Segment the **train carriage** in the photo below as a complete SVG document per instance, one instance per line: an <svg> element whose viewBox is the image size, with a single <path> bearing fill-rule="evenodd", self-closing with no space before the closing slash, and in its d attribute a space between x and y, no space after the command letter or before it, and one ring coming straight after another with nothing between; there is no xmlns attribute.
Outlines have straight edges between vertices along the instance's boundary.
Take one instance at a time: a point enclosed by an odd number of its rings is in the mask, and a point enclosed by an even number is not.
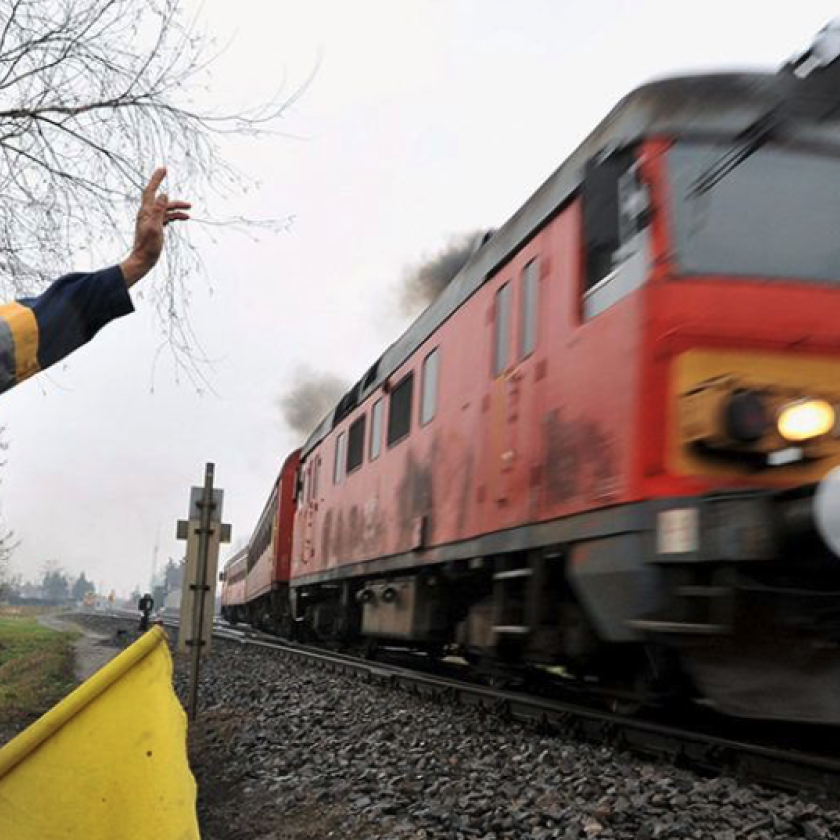
<svg viewBox="0 0 840 840"><path fill-rule="evenodd" d="M840 112L837 108L837 69L832 65L805 79L793 73L705 75L656 81L629 94L519 211L476 252L446 290L387 351L312 434L302 450L292 564L292 609L299 627L321 637L364 637L428 648L457 645L467 655L488 661L557 664L613 690L646 695L683 685L732 714L838 722L840 564L815 527L814 494L823 479L840 461L836 416L840 408L840 258L835 230L840 208Z"/></svg>
<svg viewBox="0 0 840 840"><path fill-rule="evenodd" d="M271 492L250 538L247 550L245 592L245 608L249 623L266 630L289 632L288 588L290 573L292 530L295 508L295 484L300 452L296 450L287 457L272 488Z"/></svg>
<svg viewBox="0 0 840 840"><path fill-rule="evenodd" d="M234 554L226 563L220 575L221 587L221 614L222 618L234 624L247 618L245 587L245 581L247 573L247 547Z"/></svg>

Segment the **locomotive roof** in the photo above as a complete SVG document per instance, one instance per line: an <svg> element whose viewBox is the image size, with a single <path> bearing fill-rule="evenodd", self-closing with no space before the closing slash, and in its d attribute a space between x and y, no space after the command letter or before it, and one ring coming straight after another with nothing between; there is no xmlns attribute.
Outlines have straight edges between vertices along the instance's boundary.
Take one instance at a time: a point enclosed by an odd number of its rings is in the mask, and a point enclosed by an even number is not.
<svg viewBox="0 0 840 840"><path fill-rule="evenodd" d="M737 136L773 111L785 106L796 120L785 127L785 136L840 147L840 116L837 112L837 94L824 87L829 101L787 72L771 73L724 73L674 77L650 82L628 93L558 168L514 214L469 260L443 291L387 350L314 430L301 450L304 458L350 411L389 378L505 261L544 226L579 189L587 161L605 151L637 142L645 136Z"/></svg>

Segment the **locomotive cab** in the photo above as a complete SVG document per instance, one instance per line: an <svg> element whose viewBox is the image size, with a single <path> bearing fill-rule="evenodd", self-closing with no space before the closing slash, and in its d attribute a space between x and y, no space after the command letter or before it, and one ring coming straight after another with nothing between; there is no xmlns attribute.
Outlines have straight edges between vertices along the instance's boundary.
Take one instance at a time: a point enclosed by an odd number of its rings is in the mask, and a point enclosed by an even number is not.
<svg viewBox="0 0 840 840"><path fill-rule="evenodd" d="M558 660L582 673L593 670L608 682L621 679L639 641L658 673L674 681L673 662L695 684L695 692L731 714L837 723L840 677L840 560L830 536L837 528L840 493L826 493L826 476L840 465L840 308L840 146L823 82L816 98L806 82L785 75L696 77L666 83L658 107L682 101L679 115L654 113L644 134L591 157L584 166L581 187L581 328L638 306L633 328L640 352L625 359L627 368L637 363L639 398L633 430L637 484L649 524L629 527L628 532L564 545L566 571L560 584L511 596L509 584L496 584L496 599L532 616L516 654L532 661ZM523 561L538 580L544 563L537 551ZM643 105L655 112L653 91ZM553 620L541 623L533 617L553 613ZM823 487L821 515L815 500Z"/></svg>
<svg viewBox="0 0 840 840"><path fill-rule="evenodd" d="M840 462L840 356L840 254L836 229L840 213L840 146L828 137L826 90L817 97L787 76L757 80L751 93L765 89L764 101L739 131L721 132L722 115L710 107L700 111L691 132L650 139L642 148L642 169L649 174L655 209L645 331L644 387L651 398L641 412L640 443L643 495L658 499L650 564L659 569L659 608L627 621L645 639L680 651L680 659L704 697L734 714L836 722L840 679L840 608L840 560L821 533L815 498L822 481Z"/></svg>

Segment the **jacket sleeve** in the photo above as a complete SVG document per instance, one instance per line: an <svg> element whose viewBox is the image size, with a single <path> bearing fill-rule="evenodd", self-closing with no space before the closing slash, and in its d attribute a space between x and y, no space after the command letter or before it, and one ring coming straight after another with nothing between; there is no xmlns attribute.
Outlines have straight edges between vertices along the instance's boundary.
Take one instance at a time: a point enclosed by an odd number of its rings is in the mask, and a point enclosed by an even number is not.
<svg viewBox="0 0 840 840"><path fill-rule="evenodd" d="M59 361L87 342L107 323L134 310L120 267L115 266L91 273L75 273L61 277L39 296L0 306L0 392L7 390L25 379Z"/></svg>

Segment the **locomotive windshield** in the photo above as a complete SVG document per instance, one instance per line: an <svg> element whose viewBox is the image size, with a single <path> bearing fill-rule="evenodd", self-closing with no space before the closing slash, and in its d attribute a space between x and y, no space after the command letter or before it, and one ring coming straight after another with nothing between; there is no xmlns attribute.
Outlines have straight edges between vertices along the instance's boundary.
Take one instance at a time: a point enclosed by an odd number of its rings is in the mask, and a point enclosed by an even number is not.
<svg viewBox="0 0 840 840"><path fill-rule="evenodd" d="M775 277L840 283L840 159L818 153L766 145L749 156L705 193L692 190L698 178L706 174L728 149L725 143L687 142L677 143L669 152L673 232L677 264L682 274L712 274Z"/></svg>

